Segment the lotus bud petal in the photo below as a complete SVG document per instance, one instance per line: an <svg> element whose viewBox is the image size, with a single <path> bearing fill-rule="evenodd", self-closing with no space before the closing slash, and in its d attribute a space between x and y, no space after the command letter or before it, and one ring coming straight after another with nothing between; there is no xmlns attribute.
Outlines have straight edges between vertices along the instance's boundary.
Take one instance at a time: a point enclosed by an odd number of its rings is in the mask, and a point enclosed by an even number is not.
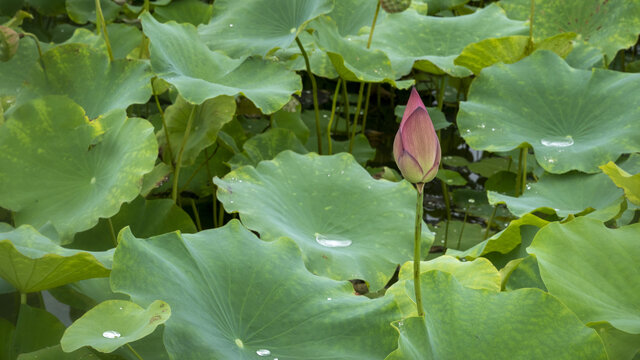
<svg viewBox="0 0 640 360"><path fill-rule="evenodd" d="M438 138L426 108L421 100L417 91L413 87L411 95L404 112L402 120L394 141L393 148L394 158L399 168L405 179L412 183L425 183L430 181L436 176L440 162L441 156L441 152Z"/></svg>

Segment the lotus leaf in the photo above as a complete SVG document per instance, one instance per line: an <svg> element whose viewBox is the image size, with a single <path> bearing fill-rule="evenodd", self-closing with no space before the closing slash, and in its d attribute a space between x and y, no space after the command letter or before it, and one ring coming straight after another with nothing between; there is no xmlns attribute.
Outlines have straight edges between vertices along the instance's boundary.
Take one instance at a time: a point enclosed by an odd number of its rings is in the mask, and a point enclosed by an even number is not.
<svg viewBox="0 0 640 360"><path fill-rule="evenodd" d="M70 19L77 23L82 24L89 22L96 23L96 6L94 0L65 0L66 11ZM121 7L113 1L105 0L99 0L105 21L110 22L116 19Z"/></svg>
<svg viewBox="0 0 640 360"><path fill-rule="evenodd" d="M537 0L535 4L533 35L535 39L547 38L559 33L573 32L578 34L592 45L598 47L609 59L613 59L617 51L634 45L640 32L640 20L637 16L640 12L640 4L634 1L616 0L569 0L565 1L545 0ZM530 15L530 0L503 0L499 3L506 11L509 18L524 20L528 19Z"/></svg>
<svg viewBox="0 0 640 360"><path fill-rule="evenodd" d="M181 23L189 23L195 26L202 24L206 24L210 21L213 11L213 6L197 0L186 0L173 2L165 6L159 6L155 8L154 15L156 19L162 22L166 22L172 20Z"/></svg>
<svg viewBox="0 0 640 360"><path fill-rule="evenodd" d="M618 329L631 334L640 334L640 270L637 265L640 260L640 248L638 244L638 235L640 231L640 223L610 230L601 222L590 218L580 217L564 224L553 223L540 230L527 250L537 258L542 278L550 293L557 297L573 311L586 323L606 321Z"/></svg>
<svg viewBox="0 0 640 360"><path fill-rule="evenodd" d="M111 264L112 250L103 252L90 252L63 248L28 225L24 225L14 230L0 234L0 276L6 280L18 290L23 293L35 292L52 288L76 281L96 277L108 277Z"/></svg>
<svg viewBox="0 0 640 360"><path fill-rule="evenodd" d="M243 145L243 152L235 155L229 160L229 164L232 170L244 165L250 165L255 166L261 161L266 160L270 160L277 156L281 151L290 150L302 154L308 153L307 150L293 132L287 129L279 128L275 128L269 130L262 134L257 135L246 141Z"/></svg>
<svg viewBox="0 0 640 360"><path fill-rule="evenodd" d="M11 344L10 354L6 359L15 359L19 354L32 352L41 348L55 345L59 342L65 327L57 318L46 310L29 306L25 304L21 304L19 310L18 317L12 340L8 337L6 341Z"/></svg>
<svg viewBox="0 0 640 360"><path fill-rule="evenodd" d="M154 301L145 309L130 301L118 300L109 300L99 304L87 312L66 329L60 342L63 350L67 352L74 351L84 346L90 346L101 352L112 352L122 345L142 338L152 333L158 325L165 323L171 315L171 310L168 304L159 300Z"/></svg>
<svg viewBox="0 0 640 360"><path fill-rule="evenodd" d="M50 221L54 225L64 242L70 241L73 234L93 227L100 217L110 217L117 213L122 203L133 200L139 194L142 176L153 169L157 153L157 146L152 127L146 120L132 118L127 120L124 110L113 111L92 121L88 120L82 108L67 98L58 96L48 96L30 102L16 109L0 130L0 206L15 211L16 224L28 224L39 227Z"/></svg>
<svg viewBox="0 0 640 360"><path fill-rule="evenodd" d="M82 348L70 353L66 353L62 350L60 344L55 346L46 347L32 352L20 354L16 360L99 360L101 359L88 348Z"/></svg>
<svg viewBox="0 0 640 360"><path fill-rule="evenodd" d="M623 192L614 186L605 174L584 174L575 172L562 175L545 175L536 183L527 184L523 194L519 198L500 194L492 191L487 192L490 204L505 203L513 214L520 217L527 213L538 211L548 213L554 213L563 218L571 214L575 215L595 210L599 210L589 215L604 221L609 220L619 213L621 204L623 200Z"/></svg>
<svg viewBox="0 0 640 360"><path fill-rule="evenodd" d="M378 290L386 284L397 265L411 259L413 242L413 228L415 216L415 190L406 182L395 183L371 178L367 171L358 165L351 155L343 153L331 156L319 156L315 154L300 155L287 150L273 160L261 162L256 168L244 167L231 172L222 179L213 179L218 186L218 198L229 212L239 212L241 220L247 227L260 233L262 240L271 241L283 236L293 239L301 248L307 268L313 273L335 279L362 279L368 282L371 289ZM422 236L426 248L432 240L432 236L424 229ZM386 219L376 222L372 219Z"/></svg>
<svg viewBox="0 0 640 360"><path fill-rule="evenodd" d="M634 176L619 167L614 162L610 162L600 167L605 174L608 175L615 185L623 189L626 196L631 202L637 205L640 205L640 172L637 168Z"/></svg>
<svg viewBox="0 0 640 360"><path fill-rule="evenodd" d="M216 141L218 132L224 125L232 120L236 110L236 104L234 98L230 96L218 96L218 97L206 100L200 105L189 104L183 97L178 97L175 103L167 108L164 114L170 142L172 147L171 152L174 158L173 162L177 162L178 154L184 140L190 116L193 116L188 138L185 140L182 164L187 166L193 164L202 150L210 146ZM160 145L166 150L167 145L165 131L161 130L157 135Z"/></svg>
<svg viewBox="0 0 640 360"><path fill-rule="evenodd" d="M453 275L438 271L431 271L421 275L422 296L426 317L410 317L394 323L400 335L398 350L390 354L386 359L501 359L534 358L573 359L577 358L604 359L608 358L601 340L594 330L587 327L565 306L554 297L538 289L524 289L502 293L495 290L469 288L462 285ZM406 292L404 296L412 296L414 292L412 282L404 282Z"/></svg>
<svg viewBox="0 0 640 360"><path fill-rule="evenodd" d="M256 58L243 59L232 59L221 53L210 50L200 38L194 26L190 24L179 24L172 21L165 24L158 23L150 14L146 13L141 16L144 33L150 38L151 65L159 77L176 86L181 95L189 102L199 104L208 99L223 95L234 96L241 93L248 98L264 113L273 113L288 102L292 93L299 93L302 87L300 77L288 70L283 65Z"/></svg>
<svg viewBox="0 0 640 360"><path fill-rule="evenodd" d="M246 0L242 1L230 0L217 0L214 15L210 23L199 27L198 31L202 39L211 49L222 52L233 58L243 58L253 55L265 55L274 49L287 48L304 29L308 22L319 16L328 12L333 8L333 0L275 0L266 2L261 0Z"/></svg>
<svg viewBox="0 0 640 360"><path fill-rule="evenodd" d="M494 4L469 15L448 18L432 17L425 17L412 10L386 16L376 27L371 48L381 50L389 57L392 67L397 75L406 75L414 66L421 70L437 74L446 73L453 76L460 77L471 75L470 71L464 67L455 65L454 60L463 50L468 45L489 38L501 37L524 34L526 30L523 22L507 19L503 11Z"/></svg>
<svg viewBox="0 0 640 360"><path fill-rule="evenodd" d="M452 249L447 250L447 255L453 255L460 258L473 259L494 252L498 252L504 254L508 253L518 246L521 242L521 227L524 225L532 225L541 228L547 225L549 222L531 214L524 214L521 218L511 221L509 225L505 229L486 240L471 248L464 251L459 251Z"/></svg>
<svg viewBox="0 0 640 360"><path fill-rule="evenodd" d="M471 87L467 102L461 102L457 119L461 134L470 146L478 150L501 151L511 150L526 143L533 147L537 161L545 170L554 173L564 173L574 169L590 173L599 172L598 166L615 159L621 154L640 150L640 122L635 121L640 114L640 100L630 95L640 91L640 74L629 74L597 69L593 71L573 69L553 52L541 50L515 64L497 64L483 70Z"/></svg>
<svg viewBox="0 0 640 360"><path fill-rule="evenodd" d="M66 95L72 99L84 108L88 116L92 119L115 109L124 109L131 104L147 102L151 94L150 80L152 76L146 63L132 60L118 60L110 62L106 53L85 44L64 44L55 47L43 54L42 65L38 63L31 71L28 79L18 93L17 104L22 104L32 99L48 95Z"/></svg>
<svg viewBox="0 0 640 360"><path fill-rule="evenodd" d="M261 241L237 221L233 220L222 228L206 230L194 235L171 233L146 240L134 238L128 230L121 233L111 280L114 290L130 294L134 302L147 304L160 296L172 307L172 318L165 324L164 343L171 357L183 359L253 359L268 355L272 358L338 358L365 359L382 358L395 347L393 332L388 323L399 314L391 298L385 298L372 300L354 295L352 287L348 282L340 282L312 275L306 270L299 250L293 241L283 238L270 242Z"/></svg>
<svg viewBox="0 0 640 360"><path fill-rule="evenodd" d="M116 236L122 228L129 226L134 234L141 237L148 237L178 230L182 232L191 233L197 232L196 227L188 214L181 208L177 206L169 199L163 199L147 200L138 196L133 202L123 204L119 212L110 219L101 219L96 226L86 231L76 234L73 242L70 247L88 250L104 250L114 247L111 231L111 226Z"/></svg>
<svg viewBox="0 0 640 360"><path fill-rule="evenodd" d="M111 45L112 53L115 59L124 59L138 46L142 40L142 34L140 30L134 27L123 24L114 23L107 25L107 29ZM71 37L64 42L68 44L75 43L80 43L89 45L93 48L97 48L101 49L105 52L107 51L103 35L95 33L84 28L77 28Z"/></svg>

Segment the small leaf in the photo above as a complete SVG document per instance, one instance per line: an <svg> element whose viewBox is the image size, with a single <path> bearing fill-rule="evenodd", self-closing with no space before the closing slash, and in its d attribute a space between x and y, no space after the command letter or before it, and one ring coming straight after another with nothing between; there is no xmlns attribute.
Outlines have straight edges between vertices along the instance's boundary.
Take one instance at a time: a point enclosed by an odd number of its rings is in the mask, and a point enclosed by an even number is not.
<svg viewBox="0 0 640 360"><path fill-rule="evenodd" d="M166 302L159 300L154 301L145 309L130 301L118 300L106 300L87 312L67 328L60 342L62 349L66 352L72 352L84 346L90 346L101 352L109 353L126 344L142 338L152 333L158 325L165 323L171 315L171 309Z"/></svg>

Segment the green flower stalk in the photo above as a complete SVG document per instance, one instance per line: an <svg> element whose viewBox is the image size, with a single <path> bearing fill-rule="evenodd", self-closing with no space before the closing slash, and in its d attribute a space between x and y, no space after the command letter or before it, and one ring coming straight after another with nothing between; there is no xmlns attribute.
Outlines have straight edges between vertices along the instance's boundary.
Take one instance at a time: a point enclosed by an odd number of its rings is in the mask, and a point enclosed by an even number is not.
<svg viewBox="0 0 640 360"><path fill-rule="evenodd" d="M424 184L436 177L441 158L441 151L439 141L432 122L426 109L417 91L413 87L411 95L404 112L402 120L394 141L393 150L394 158L405 179L412 183L416 184L417 192L416 215L414 245L414 285L417 310L419 317L424 315L421 297L420 282L420 264L421 258L420 253L423 207L423 192Z"/></svg>

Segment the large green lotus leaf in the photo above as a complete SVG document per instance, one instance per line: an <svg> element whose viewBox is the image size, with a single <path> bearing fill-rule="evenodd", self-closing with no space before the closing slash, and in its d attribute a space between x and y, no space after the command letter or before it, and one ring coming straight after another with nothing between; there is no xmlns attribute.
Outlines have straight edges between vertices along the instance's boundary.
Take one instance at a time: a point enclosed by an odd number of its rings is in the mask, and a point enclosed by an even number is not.
<svg viewBox="0 0 640 360"><path fill-rule="evenodd" d="M242 58L253 55L265 55L274 49L287 48L304 29L307 23L320 15L328 13L333 7L333 0L274 0L266 2L261 0L246 0L242 1L230 0L217 0L214 9L214 15L209 24L199 26L198 31L202 39L212 50L221 51L234 58Z"/></svg>
<svg viewBox="0 0 640 360"><path fill-rule="evenodd" d="M145 240L134 238L128 230L121 233L111 280L113 290L130 294L134 302L145 305L159 297L163 299L172 307L172 317L165 325L164 343L171 357L182 359L254 359L268 355L272 358L291 359L338 358L367 359L382 358L394 348L396 339L388 323L398 315L397 306L388 298L371 300L365 297L354 296L352 286L347 282L340 282L313 275L306 270L299 249L292 240L283 238L270 242L261 241L237 221L233 220L224 227L205 231L193 235L172 233Z"/></svg>
<svg viewBox="0 0 640 360"><path fill-rule="evenodd" d="M3 81L0 81L0 97L7 96L15 97L25 81L27 80L29 73L26 69L32 68L38 61L39 57L37 48L32 38L24 38L20 39L17 54L8 61L4 62L0 61L0 77ZM49 46L44 43L39 44L45 49Z"/></svg>
<svg viewBox="0 0 640 360"><path fill-rule="evenodd" d="M292 131L284 128L273 128L261 134L252 137L243 144L243 152L235 155L229 160L229 164L232 170L245 165L255 166L261 161L266 160L270 160L277 156L281 151L290 150L300 154L306 154L308 151Z"/></svg>
<svg viewBox="0 0 640 360"><path fill-rule="evenodd" d="M432 17L425 17L412 10L386 16L376 27L371 48L382 50L391 59L391 64L397 75L404 75L410 72L413 66L421 70L439 74L446 73L453 76L460 77L471 75L471 71L464 67L453 64L454 60L463 50L468 45L488 38L503 37L513 35L520 35L527 32L523 22L509 20L501 9L494 4L469 15L448 18Z"/></svg>
<svg viewBox="0 0 640 360"><path fill-rule="evenodd" d="M546 226L549 222L531 214L524 214L521 218L511 221L505 229L473 247L464 251L460 251L453 249L447 249L447 255L451 255L460 258L464 258L469 260L477 258L493 252L498 252L503 254L507 254L519 245L522 241L521 234L521 226L530 225L540 228Z"/></svg>
<svg viewBox="0 0 640 360"><path fill-rule="evenodd" d="M66 11L70 19L77 23L82 24L89 22L96 23L96 9L95 0L65 0ZM100 5L106 22L110 22L116 19L121 8L116 2L107 0L100 0Z"/></svg>
<svg viewBox="0 0 640 360"><path fill-rule="evenodd" d="M461 102L457 120L462 135L470 146L477 150L504 151L513 149L526 142L533 147L537 161L545 170L554 173L564 173L575 169L590 173L599 172L598 166L615 159L622 153L640 151L640 122L636 121L640 113L640 99L630 96L640 91L640 74L627 74L613 71L596 69L594 71L573 69L555 54L549 51L538 51L514 65L497 64L483 70L481 75L473 82L466 102Z"/></svg>
<svg viewBox="0 0 640 360"><path fill-rule="evenodd" d="M413 84L413 80L407 81L394 81L404 73L397 73L392 67L388 56L383 51L366 48L367 38L355 36L343 37L339 32L337 24L331 19L325 16L317 19L313 22L315 41L318 46L327 53L336 70L341 77L347 81L368 82L386 82L397 88L407 88Z"/></svg>
<svg viewBox="0 0 640 360"><path fill-rule="evenodd" d="M17 100L18 104L24 103L32 99L48 95L66 95L82 106L89 117L93 119L114 109L125 109L130 105L136 103L145 103L151 95L151 87L150 82L152 75L147 64L143 61L131 60L117 60L110 62L106 53L85 44L64 44L55 47L43 54L42 61L44 68L38 63L33 67L25 85L19 89Z"/></svg>
<svg viewBox="0 0 640 360"><path fill-rule="evenodd" d="M554 213L563 218L571 214L575 215L592 210L598 210L588 215L604 221L611 219L619 213L621 203L624 199L622 190L617 188L605 174L586 174L573 172L568 174L558 175L549 174L544 176L536 183L527 184L523 194L519 197L514 197L491 191L488 192L488 199L491 204L505 203L513 214L520 217L527 213L538 211L546 213Z"/></svg>
<svg viewBox="0 0 640 360"><path fill-rule="evenodd" d="M375 180L355 160L351 155L343 153L331 156L319 156L315 154L300 155L286 150L271 161L263 161L256 167L243 167L229 173L222 179L213 179L218 186L218 198L229 212L239 212L241 219L246 226L260 233L262 240L271 241L282 236L290 237L300 246L308 269L316 274L342 280L353 279L362 279L368 282L373 290L381 289L388 281L397 266L412 258L415 215L415 190L406 182L395 183ZM432 241L432 237L425 228L422 236L426 249Z"/></svg>
<svg viewBox="0 0 640 360"><path fill-rule="evenodd" d="M368 138L362 134L358 134L354 137L352 156L362 165L364 165L375 156L375 149L371 147ZM310 151L318 152L317 143L317 134L315 124L315 117L313 111L306 111L302 113L302 120L309 130L309 135L305 147ZM320 111L320 125L322 148L324 154L328 153L328 148L327 128L330 117L330 112L326 111ZM349 140L332 140L332 153L335 154L341 152L349 152ZM335 118L334 122L338 120Z"/></svg>
<svg viewBox="0 0 640 360"><path fill-rule="evenodd" d="M507 64L516 62L528 55L527 51L542 49L550 50L564 58L572 51L572 41L577 35L573 33L563 33L533 44L533 49L528 49L529 41L528 36L521 35L498 38L492 38L483 40L466 46L458 57L453 61L457 65L464 66L470 70L477 76L483 68L490 66L498 62L502 62Z"/></svg>
<svg viewBox="0 0 640 360"><path fill-rule="evenodd" d="M599 322L601 323L591 324L591 327L597 330L605 345L610 359L630 359L637 360L640 353L640 334L629 334L617 329L606 322Z"/></svg>
<svg viewBox="0 0 640 360"><path fill-rule="evenodd" d="M23 293L35 292L52 288L76 281L96 277L105 277L109 275L113 250L102 252L90 252L64 248L50 239L41 234L29 225L24 225L14 230L0 234L0 276L6 280L18 290Z"/></svg>
<svg viewBox="0 0 640 360"><path fill-rule="evenodd" d="M100 217L110 217L117 213L122 203L133 200L139 193L143 175L153 169L157 154L157 145L151 124L144 120L135 118L127 119L124 110L113 111L92 121L88 120L82 108L66 97L51 96L35 100L16 109L11 117L0 129L0 202L0 206L15 211L16 224L30 224L38 228L50 221L54 225L64 242L70 241L73 234L93 227Z"/></svg>
<svg viewBox="0 0 640 360"><path fill-rule="evenodd" d="M461 261L451 256L444 255L429 261L422 261L420 270L421 274L429 271L436 270L452 274L463 286L476 289L486 289L494 291L500 291L500 274L490 261L484 258L478 258L472 261ZM409 261L401 266L399 274L399 280L413 280L413 262Z"/></svg>
<svg viewBox="0 0 640 360"><path fill-rule="evenodd" d="M193 117L188 139L184 147L182 162L185 166L193 164L202 150L210 146L216 141L218 132L224 125L232 120L236 110L235 98L229 96L221 96L205 100L202 104L198 105L191 104L179 96L175 103L167 108L164 114L170 141L172 147L171 152L174 158L174 162L177 162L178 153L182 145L190 116L193 110ZM163 148L167 146L164 129L157 134L158 141Z"/></svg>
<svg viewBox="0 0 640 360"><path fill-rule="evenodd" d="M132 51L139 46L142 40L142 33L138 28L125 24L116 23L107 25L107 29L110 41L112 53L115 59L123 59ZM81 43L89 45L94 48L98 48L105 52L107 51L106 45L104 40L104 36L84 28L77 28L71 37L64 43Z"/></svg>
<svg viewBox="0 0 640 360"><path fill-rule="evenodd" d="M179 23L189 23L195 26L208 23L211 18L213 11L213 6L198 0L175 1L165 6L159 6L154 9L154 15L156 19L162 22L173 20Z"/></svg>
<svg viewBox="0 0 640 360"><path fill-rule="evenodd" d="M132 202L123 204L119 212L110 219L101 219L95 227L75 235L74 242L69 247L87 250L102 250L109 249L114 247L110 226L113 226L114 234L118 234L120 230L128 226L135 235L141 237L149 237L177 230L182 232L193 233L197 231L196 227L188 214L181 208L177 206L169 199L163 199L147 200L139 196Z"/></svg>
<svg viewBox="0 0 640 360"><path fill-rule="evenodd" d="M321 77L334 79L339 76L327 53L321 50L316 43L313 36L307 32L301 32L298 36L308 56L312 73ZM273 53L273 58L278 61L283 61L285 65L288 69L298 71L306 71L306 64L304 58L301 54L300 50L296 43L292 43L288 48L278 50Z"/></svg>
<svg viewBox="0 0 640 360"><path fill-rule="evenodd" d="M264 113L273 113L288 102L292 93L299 93L302 88L300 77L282 65L257 58L241 59L232 59L221 53L212 51L207 47L199 36L194 26L190 24L179 24L172 21L165 24L158 23L148 12L141 15L144 33L151 39L150 49L152 67L159 77L176 86L181 95L189 102L200 104L208 99L223 95L233 96L241 94L247 97Z"/></svg>
<svg viewBox="0 0 640 360"><path fill-rule="evenodd" d="M557 297L577 314L585 323L603 321L607 321L620 330L633 334L640 334L640 269L637 265L640 261L640 248L639 244L640 224L629 225L616 229L609 229L600 221L584 217L579 217L565 224L553 223L540 230L527 250L537 258L542 278L550 293Z"/></svg>
<svg viewBox="0 0 640 360"><path fill-rule="evenodd" d="M152 333L158 325L165 323L171 315L171 310L168 304L160 300L155 300L145 309L132 302L123 300L109 300L99 304L87 312L67 328L60 342L62 349L66 352L72 352L84 346L90 346L99 351L109 353L126 344L142 338Z"/></svg>
<svg viewBox="0 0 640 360"><path fill-rule="evenodd" d="M595 67L602 68L604 67L604 56L600 49L593 47L583 40L576 40L573 44L573 49L565 59L565 60L571 67L590 70Z"/></svg>
<svg viewBox="0 0 640 360"><path fill-rule="evenodd" d="M508 291L524 288L538 288L544 291L548 291L540 275L539 267L535 256L529 255L528 256L514 260L511 264L516 265L512 270L508 264L503 270L508 269L504 272L503 279L503 283L505 290L510 290ZM501 269L501 275L503 272Z"/></svg>
<svg viewBox="0 0 640 360"><path fill-rule="evenodd" d="M564 305L554 297L538 289L525 289L509 292L499 292L495 290L468 288L461 284L454 275L438 271L431 271L421 275L422 298L426 317L410 317L394 323L400 334L398 349L388 356L386 360L405 359L534 359L608 359L603 343L595 331L587 327ZM405 282L406 296L413 297L413 282Z"/></svg>
<svg viewBox="0 0 640 360"><path fill-rule="evenodd" d="M341 0L335 2L333 9L327 15L337 24L339 33L343 36L352 35L357 35L365 32L368 33L374 17L376 4L367 1L355 0ZM383 11L379 11L377 21L381 21L387 14ZM315 29L314 24L310 26Z"/></svg>
<svg viewBox="0 0 640 360"><path fill-rule="evenodd" d="M640 3L635 1L617 0L571 0L567 1L545 0L536 0L535 7L533 34L534 38L539 39L549 37L559 33L568 32L573 32L578 34L592 45L601 49L609 59L613 59L617 51L634 45L640 32ZM499 2L510 18L525 20L530 17L530 0L503 0Z"/></svg>
<svg viewBox="0 0 640 360"><path fill-rule="evenodd" d="M636 170L636 175L631 175L623 169L619 167L613 162L610 162L600 167L605 175L606 174L615 185L623 189L626 196L631 202L637 205L640 205L640 171Z"/></svg>

